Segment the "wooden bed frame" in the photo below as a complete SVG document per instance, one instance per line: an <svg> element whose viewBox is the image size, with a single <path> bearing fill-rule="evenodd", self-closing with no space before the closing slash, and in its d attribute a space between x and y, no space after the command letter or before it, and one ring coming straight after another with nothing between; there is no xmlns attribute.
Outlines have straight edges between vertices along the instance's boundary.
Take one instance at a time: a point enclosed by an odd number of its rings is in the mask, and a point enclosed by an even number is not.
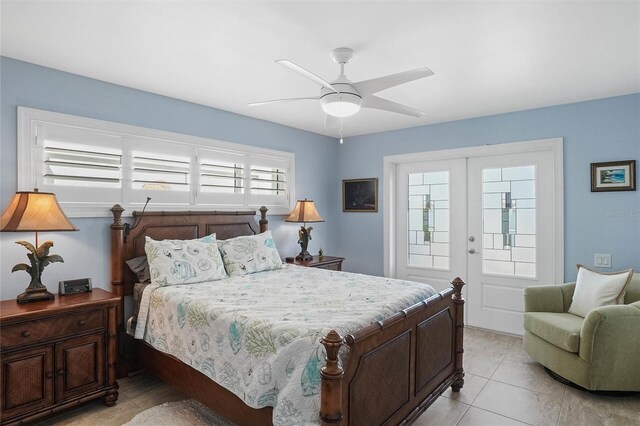
<svg viewBox="0 0 640 426"><path fill-rule="evenodd" d="M403 310L390 317L344 337L332 330L321 341L327 352L326 364L321 371L321 399L320 416L322 424L365 425L391 425L411 423L439 397L450 385L455 392L463 387L463 312L464 302L461 293L464 282L455 277L450 288ZM220 240L242 235L253 235L267 230L266 207L260 209L261 219L256 224L254 211L222 212L133 212L134 226L123 223L121 217L124 210L119 204L111 208L114 218L111 228L111 253L112 291L121 297L118 318L119 331L124 335L124 296L131 294L136 278L126 265L125 261L144 254L144 237L149 236L154 239L192 239L215 233ZM171 356L154 349L145 343L140 343L136 350L140 365L188 395L240 425L272 425L272 408L252 409L236 396L201 373ZM338 353L343 346L348 346L348 353L343 353L342 366L338 361ZM126 356L127 345L121 345L121 354Z"/></svg>

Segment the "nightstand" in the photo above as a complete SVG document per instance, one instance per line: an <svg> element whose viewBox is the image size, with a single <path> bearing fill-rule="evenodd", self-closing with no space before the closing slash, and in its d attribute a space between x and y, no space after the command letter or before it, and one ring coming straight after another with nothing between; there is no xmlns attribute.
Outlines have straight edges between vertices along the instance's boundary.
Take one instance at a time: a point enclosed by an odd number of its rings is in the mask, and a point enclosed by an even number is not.
<svg viewBox="0 0 640 426"><path fill-rule="evenodd" d="M114 405L118 397L116 377L116 315L119 297L101 289L95 289L91 292L62 296L58 295L52 300L18 305L15 300L0 301L0 384L2 391L0 398L0 416L2 425L27 422L102 396L107 407Z"/></svg>
<svg viewBox="0 0 640 426"><path fill-rule="evenodd" d="M324 256L321 258L315 255L312 260L300 261L292 258L287 258L287 263L291 263L300 266L311 267L331 270L342 271L342 265L344 258L340 257ZM290 259L293 261L288 261Z"/></svg>

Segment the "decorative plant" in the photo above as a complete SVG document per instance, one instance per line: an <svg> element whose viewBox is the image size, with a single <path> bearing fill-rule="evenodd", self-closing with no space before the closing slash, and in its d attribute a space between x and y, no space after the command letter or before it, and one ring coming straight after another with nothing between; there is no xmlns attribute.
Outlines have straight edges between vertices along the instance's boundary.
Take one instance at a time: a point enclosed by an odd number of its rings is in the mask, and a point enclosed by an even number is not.
<svg viewBox="0 0 640 426"><path fill-rule="evenodd" d="M52 241L46 241L36 248L30 243L26 241L17 241L16 244L22 245L31 252L27 255L30 261L31 265L24 263L19 263L13 267L12 272L23 270L27 272L31 277L31 281L27 290L27 292L46 288L41 282L41 276L45 267L51 263L58 262L64 262L61 256L54 254L49 255L50 248L54 245Z"/></svg>

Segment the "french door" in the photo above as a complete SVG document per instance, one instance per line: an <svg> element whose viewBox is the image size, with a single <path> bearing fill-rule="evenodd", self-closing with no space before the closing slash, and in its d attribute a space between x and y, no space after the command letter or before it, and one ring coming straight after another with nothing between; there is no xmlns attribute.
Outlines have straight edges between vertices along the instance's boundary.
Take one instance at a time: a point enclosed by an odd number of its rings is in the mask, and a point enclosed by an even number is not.
<svg viewBox="0 0 640 426"><path fill-rule="evenodd" d="M558 204L557 161L551 149L511 154L482 155L451 159L397 164L395 178L395 277L429 283L439 291L447 288L453 276L461 276L466 282L466 323L472 326L516 334L523 334L523 289L528 286L551 284L561 281L563 260L561 256L561 228L562 206Z"/></svg>
<svg viewBox="0 0 640 426"><path fill-rule="evenodd" d="M451 286L453 275L466 275L466 267L467 258L465 251L456 249L465 246L466 236L466 226L459 226L466 221L466 159L453 159L442 161L402 164L398 166L396 215L397 219L397 276L403 279L430 283L436 290L441 291Z"/></svg>

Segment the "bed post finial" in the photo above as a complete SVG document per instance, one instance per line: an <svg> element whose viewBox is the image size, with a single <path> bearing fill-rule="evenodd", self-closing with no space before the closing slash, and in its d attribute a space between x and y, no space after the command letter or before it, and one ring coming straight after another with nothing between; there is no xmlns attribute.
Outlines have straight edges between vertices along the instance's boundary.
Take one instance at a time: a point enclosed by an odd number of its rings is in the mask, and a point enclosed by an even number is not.
<svg viewBox="0 0 640 426"><path fill-rule="evenodd" d="M114 220L113 221L113 225L122 225L122 222L121 217L124 210L124 209L121 205L117 204L116 204L109 210L112 212Z"/></svg>
<svg viewBox="0 0 640 426"><path fill-rule="evenodd" d="M456 277L451 283L454 288L454 291L453 300L465 302L464 301L462 297L462 289L465 284L465 283L460 277Z"/></svg>
<svg viewBox="0 0 640 426"><path fill-rule="evenodd" d="M326 364L321 370L321 406L319 415L323 425L332 425L339 424L343 417L341 408L342 406L342 379L344 375L344 371L338 364L338 354L340 349L344 343L343 337L335 330L331 330L320 342L325 347L327 356Z"/></svg>
<svg viewBox="0 0 640 426"><path fill-rule="evenodd" d="M465 283L460 277L456 277L451 283L454 289L454 293L452 298L455 309L455 349L454 372L453 381L451 387L454 392L459 392L464 384L463 357L464 350L463 345L464 319L464 304L465 302L462 296L462 289Z"/></svg>
<svg viewBox="0 0 640 426"><path fill-rule="evenodd" d="M268 209L266 206L261 206L259 210L260 212L261 219L259 220L260 232L261 233L266 232L268 228L268 221L266 218L266 216Z"/></svg>

